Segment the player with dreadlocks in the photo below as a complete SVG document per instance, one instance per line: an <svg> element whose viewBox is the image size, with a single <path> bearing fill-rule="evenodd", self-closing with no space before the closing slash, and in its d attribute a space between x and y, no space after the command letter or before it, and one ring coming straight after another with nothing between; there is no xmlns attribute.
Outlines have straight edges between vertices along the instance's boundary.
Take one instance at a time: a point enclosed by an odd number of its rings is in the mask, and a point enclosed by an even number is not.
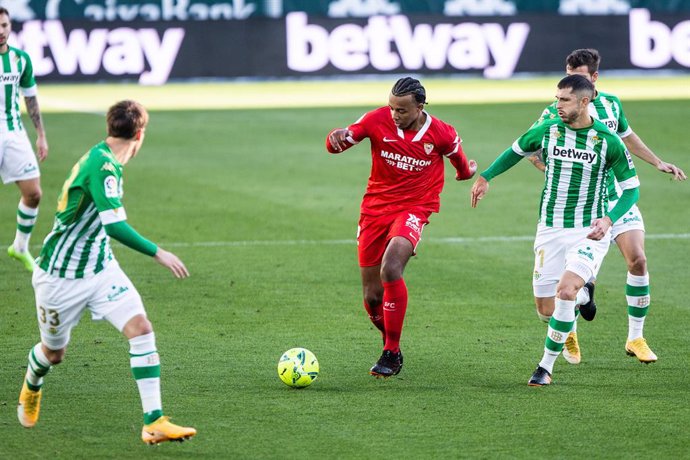
<svg viewBox="0 0 690 460"><path fill-rule="evenodd" d="M328 134L326 141L327 150L331 153L340 153L368 137L371 145L372 169L362 203L357 236L359 262L363 288L364 305L371 321L381 332L384 343L382 355L370 370L371 374L378 377L389 377L399 373L404 363L399 344L408 301L407 288L403 278L403 271L409 259L415 254L423 229L432 213L439 211L440 201L439 196L444 184L444 157L448 158L456 170L456 180L466 180L473 176L477 168L475 160L468 161L461 147L461 139L452 126L428 114L424 109L426 102L425 88L414 78L407 77L397 80L390 93L388 106L371 111L346 128L335 129Z"/></svg>

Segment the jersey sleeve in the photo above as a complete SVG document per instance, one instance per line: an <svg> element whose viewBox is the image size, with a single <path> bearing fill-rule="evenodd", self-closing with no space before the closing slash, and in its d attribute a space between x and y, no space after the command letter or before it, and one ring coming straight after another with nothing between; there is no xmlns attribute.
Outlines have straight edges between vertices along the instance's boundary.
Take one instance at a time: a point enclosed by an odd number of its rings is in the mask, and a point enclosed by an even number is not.
<svg viewBox="0 0 690 460"><path fill-rule="evenodd" d="M91 174L88 184L89 192L99 213L103 225L107 225L126 220L126 214L123 206L121 202L121 174L117 166L106 159L99 168Z"/></svg>
<svg viewBox="0 0 690 460"><path fill-rule="evenodd" d="M370 120L372 112L362 115L357 121L345 128L352 134L345 137L346 143L345 147L341 150L337 150L331 145L330 136L337 128L331 131L326 138L326 148L329 153L336 154L348 149L362 141L364 138L369 137L369 131L368 126L372 124Z"/></svg>
<svg viewBox="0 0 690 460"><path fill-rule="evenodd" d="M606 156L607 162L611 163L611 170L619 185L623 191L639 187L640 184L632 158L622 141L617 137L607 137L608 146Z"/></svg>
<svg viewBox="0 0 690 460"><path fill-rule="evenodd" d="M517 154L524 157L528 156L538 151L542 148L542 143L545 133L553 123L545 120L540 123L535 123L522 135L513 143L512 150Z"/></svg>
<svg viewBox="0 0 690 460"><path fill-rule="evenodd" d="M454 127L446 124L445 127L445 140L448 141L444 143L441 153L444 156L449 157L459 152L462 153L462 149L461 146L462 140Z"/></svg>
<svg viewBox="0 0 690 460"><path fill-rule="evenodd" d="M351 138L346 139L353 144L356 144L360 142L364 139L370 136L374 128L379 123L378 111L372 111L363 115L356 121L347 128L352 132Z"/></svg>
<svg viewBox="0 0 690 460"><path fill-rule="evenodd" d="M617 103L619 111L618 120L618 124L617 133L620 138L624 138L628 136L633 132L629 124L624 112L622 104L618 98L614 101Z"/></svg>
<svg viewBox="0 0 690 460"><path fill-rule="evenodd" d="M20 78L19 85L22 90L22 92L25 97L29 97L36 96L37 92L37 86L35 81L32 63L31 59L27 53L21 53L21 57L24 62L24 68L22 74Z"/></svg>

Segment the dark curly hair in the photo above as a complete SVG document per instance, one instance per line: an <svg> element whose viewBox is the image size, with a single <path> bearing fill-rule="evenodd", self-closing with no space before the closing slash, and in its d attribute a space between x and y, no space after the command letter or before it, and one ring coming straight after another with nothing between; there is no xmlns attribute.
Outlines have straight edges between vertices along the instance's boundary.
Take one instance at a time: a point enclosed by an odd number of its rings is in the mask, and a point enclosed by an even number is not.
<svg viewBox="0 0 690 460"><path fill-rule="evenodd" d="M588 69L588 73L591 75L598 71L599 66L601 59L598 50L589 48L591 49L578 49L571 52L566 59L566 64L569 68L574 69L586 65Z"/></svg>

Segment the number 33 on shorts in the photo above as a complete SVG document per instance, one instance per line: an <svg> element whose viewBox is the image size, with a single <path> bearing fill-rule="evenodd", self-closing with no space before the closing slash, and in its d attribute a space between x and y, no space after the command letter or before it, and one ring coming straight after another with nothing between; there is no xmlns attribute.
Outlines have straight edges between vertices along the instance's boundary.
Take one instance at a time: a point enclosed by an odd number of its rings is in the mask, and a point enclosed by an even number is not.
<svg viewBox="0 0 690 460"><path fill-rule="evenodd" d="M38 306L38 318L40 323L45 326L45 325L50 326L49 331L54 333L56 332L55 328L60 325L59 312L53 309L46 309L42 306Z"/></svg>

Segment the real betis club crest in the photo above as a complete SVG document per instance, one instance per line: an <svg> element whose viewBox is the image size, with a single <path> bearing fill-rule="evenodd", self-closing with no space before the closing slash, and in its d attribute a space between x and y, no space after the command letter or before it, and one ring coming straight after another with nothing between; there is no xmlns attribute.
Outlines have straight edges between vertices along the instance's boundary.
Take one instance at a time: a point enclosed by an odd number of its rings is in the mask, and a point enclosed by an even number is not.
<svg viewBox="0 0 690 460"><path fill-rule="evenodd" d="M424 143L424 149L426 154L429 155L431 154L434 148L434 145L431 143Z"/></svg>

